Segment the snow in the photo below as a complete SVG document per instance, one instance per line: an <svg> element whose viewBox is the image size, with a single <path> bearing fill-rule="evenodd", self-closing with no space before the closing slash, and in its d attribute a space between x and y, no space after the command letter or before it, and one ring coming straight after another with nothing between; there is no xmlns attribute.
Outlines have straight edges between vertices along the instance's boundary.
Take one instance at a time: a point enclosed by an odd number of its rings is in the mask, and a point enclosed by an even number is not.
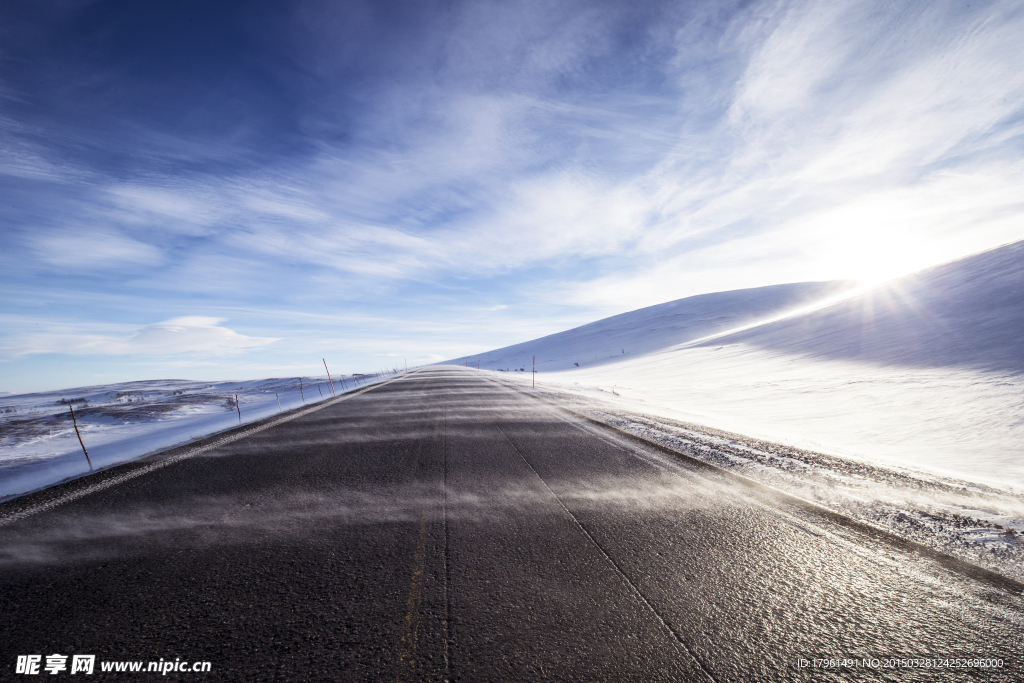
<svg viewBox="0 0 1024 683"><path fill-rule="evenodd" d="M708 294L668 302L611 317L539 339L448 362L455 363L481 361L481 369L531 370L532 355L537 354L537 371L550 372L578 367L585 368L618 363L624 359L651 354L768 319L773 319L840 296L853 289L853 283L841 281L800 283Z"/></svg>
<svg viewBox="0 0 1024 683"><path fill-rule="evenodd" d="M545 386L578 392L599 391L626 410L665 416L865 462L1014 489L1024 488L1024 241L888 282L866 292L852 291L841 283L797 284L699 296L634 311L530 342L452 361L491 370L529 370L536 354L538 378Z"/></svg>
<svg viewBox="0 0 1024 683"><path fill-rule="evenodd" d="M1024 242L1020 242L896 280L830 307L797 318L780 321L716 339L715 344L747 343L759 348L826 359L846 359L887 366L940 368L961 367L1008 375L1024 375L1024 249Z"/></svg>
<svg viewBox="0 0 1024 683"><path fill-rule="evenodd" d="M75 433L68 404L74 407L81 435L96 470L239 426L239 416L233 399L237 394L242 425L332 397L327 378L302 378L292 378L210 383L181 380L158 380L122 383L23 395L6 395L0 399L0 500L89 473L89 467ZM354 390L352 376L344 378L345 390L339 378L334 380L336 393ZM361 376L360 386L381 380L375 376Z"/></svg>

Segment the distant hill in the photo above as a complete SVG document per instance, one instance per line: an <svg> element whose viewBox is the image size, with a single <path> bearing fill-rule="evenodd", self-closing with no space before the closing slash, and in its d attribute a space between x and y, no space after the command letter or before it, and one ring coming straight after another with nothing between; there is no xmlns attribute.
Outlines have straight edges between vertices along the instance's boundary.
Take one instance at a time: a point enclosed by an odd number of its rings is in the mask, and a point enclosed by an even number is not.
<svg viewBox="0 0 1024 683"><path fill-rule="evenodd" d="M477 355L463 357L446 363L480 362L480 369L512 369L529 366L533 355L537 355L538 370L551 371L593 366L660 351L696 340L776 317L837 295L854 286L846 280L789 284L700 295L668 302L617 315L562 332Z"/></svg>
<svg viewBox="0 0 1024 683"><path fill-rule="evenodd" d="M718 346L739 344L782 353L910 367L958 367L1024 374L1024 240L894 280L866 292L817 309L814 305L841 295L853 286L847 281L798 283L699 295L627 312L552 335L448 362L480 362L481 370L525 367L536 353L538 368L548 372L601 365L682 346Z"/></svg>

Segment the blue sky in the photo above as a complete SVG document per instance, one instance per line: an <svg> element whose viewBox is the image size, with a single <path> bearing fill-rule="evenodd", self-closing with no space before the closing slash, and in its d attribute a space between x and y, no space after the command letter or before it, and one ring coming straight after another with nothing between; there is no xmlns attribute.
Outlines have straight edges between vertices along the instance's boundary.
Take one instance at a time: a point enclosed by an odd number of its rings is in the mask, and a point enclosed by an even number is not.
<svg viewBox="0 0 1024 683"><path fill-rule="evenodd" d="M339 373L434 361L515 343L616 313L698 293L797 281L852 278L874 281L1024 237L1024 69L1019 68L1024 9L1018 2L500 2L109 2L31 0L0 5L0 286L0 391L22 392L145 378L237 379L317 373L321 356Z"/></svg>

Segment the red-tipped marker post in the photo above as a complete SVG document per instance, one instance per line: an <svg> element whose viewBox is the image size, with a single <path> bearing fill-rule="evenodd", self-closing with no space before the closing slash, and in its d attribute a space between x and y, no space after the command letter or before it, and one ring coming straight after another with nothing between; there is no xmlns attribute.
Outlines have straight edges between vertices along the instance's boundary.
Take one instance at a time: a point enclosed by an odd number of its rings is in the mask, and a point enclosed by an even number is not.
<svg viewBox="0 0 1024 683"><path fill-rule="evenodd" d="M331 386L332 396L336 396L333 385L333 380L332 380L330 375L329 370L327 367L325 359L322 359L324 363L328 376L330 385Z"/></svg>

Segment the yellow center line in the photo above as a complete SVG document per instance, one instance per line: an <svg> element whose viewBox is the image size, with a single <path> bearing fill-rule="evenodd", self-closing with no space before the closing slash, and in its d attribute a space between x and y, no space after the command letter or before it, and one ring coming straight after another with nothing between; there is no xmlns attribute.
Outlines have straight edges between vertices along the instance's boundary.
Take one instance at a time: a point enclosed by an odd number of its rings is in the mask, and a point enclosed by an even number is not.
<svg viewBox="0 0 1024 683"><path fill-rule="evenodd" d="M413 570L409 595L407 601L407 613L404 620L404 632L400 640L399 656L398 660L399 668L397 678L398 682L417 680L416 673L418 664L417 655L418 636L423 617L420 607L423 595L423 585L425 576L427 525L427 516L425 512L421 519L419 541L414 555Z"/></svg>

